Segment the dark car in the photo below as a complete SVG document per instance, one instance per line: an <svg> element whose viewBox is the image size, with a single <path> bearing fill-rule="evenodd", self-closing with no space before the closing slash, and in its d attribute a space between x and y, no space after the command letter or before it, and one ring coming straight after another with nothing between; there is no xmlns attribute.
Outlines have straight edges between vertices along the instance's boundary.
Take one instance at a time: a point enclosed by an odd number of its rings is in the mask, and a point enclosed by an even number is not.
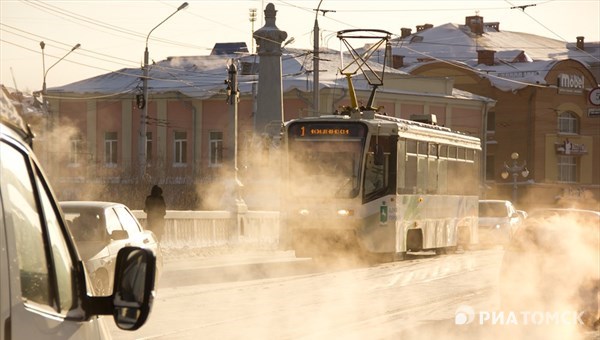
<svg viewBox="0 0 600 340"><path fill-rule="evenodd" d="M569 209L539 209L530 213L526 221L517 231L505 252L501 268L500 283L500 291L501 305L504 310L557 312L574 311L581 313L580 318L582 323L589 327L598 328L600 321L599 307L600 299L599 291L600 279L600 211Z"/></svg>
<svg viewBox="0 0 600 340"><path fill-rule="evenodd" d="M95 295L104 296L112 293L112 284L117 253L121 248L132 245L150 249L157 257L157 270L161 268L162 258L158 240L151 231L143 229L138 221L127 207L121 203L96 201L64 201L59 203L63 211L70 230L90 276Z"/></svg>

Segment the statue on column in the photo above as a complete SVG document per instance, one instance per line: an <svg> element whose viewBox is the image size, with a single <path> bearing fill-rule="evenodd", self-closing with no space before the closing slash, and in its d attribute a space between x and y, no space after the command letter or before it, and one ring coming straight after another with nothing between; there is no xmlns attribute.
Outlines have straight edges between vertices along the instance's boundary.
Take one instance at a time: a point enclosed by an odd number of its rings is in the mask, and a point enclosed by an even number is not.
<svg viewBox="0 0 600 340"><path fill-rule="evenodd" d="M265 19L265 25L261 28L253 33L258 47L257 48L258 55L270 55L281 56L281 43L287 38L287 34L285 31L281 31L275 24L277 10L276 12L275 7L272 3L269 3L264 11Z"/></svg>

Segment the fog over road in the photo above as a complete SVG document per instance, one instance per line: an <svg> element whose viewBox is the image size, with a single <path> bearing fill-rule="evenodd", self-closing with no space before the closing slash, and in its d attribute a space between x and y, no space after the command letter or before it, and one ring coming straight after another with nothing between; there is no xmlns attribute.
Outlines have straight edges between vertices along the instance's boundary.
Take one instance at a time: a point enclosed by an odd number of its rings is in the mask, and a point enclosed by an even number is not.
<svg viewBox="0 0 600 340"><path fill-rule="evenodd" d="M120 331L110 322L111 333L115 339L396 339L458 339L505 338L509 334L514 338L531 338L532 333L511 333L507 325L479 325L476 321L468 325L455 325L456 308L466 305L476 311L495 311L499 305L497 292L500 266L503 250L495 249L469 251L457 254L429 257L417 257L403 261L367 266L332 264L327 268L316 266L309 259L296 259L288 254L274 252L272 256L260 255L248 256L243 254L202 260L199 268L191 269L194 261L182 259L176 262L167 262L150 318L142 328L134 332ZM539 328L545 338L565 338L567 330L545 334L548 328Z"/></svg>

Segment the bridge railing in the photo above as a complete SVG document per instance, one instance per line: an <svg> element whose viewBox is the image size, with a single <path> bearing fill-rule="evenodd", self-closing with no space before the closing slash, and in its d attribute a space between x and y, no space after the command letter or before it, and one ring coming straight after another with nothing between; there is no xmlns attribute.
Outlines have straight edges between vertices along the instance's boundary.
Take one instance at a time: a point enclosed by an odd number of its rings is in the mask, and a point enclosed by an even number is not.
<svg viewBox="0 0 600 340"><path fill-rule="evenodd" d="M165 219L165 231L161 244L167 248L199 248L246 245L251 246L277 246L279 242L280 222L279 213L274 211L250 211L240 214L227 211L182 211L168 210ZM134 210L133 213L143 226L146 227L146 214L140 210Z"/></svg>

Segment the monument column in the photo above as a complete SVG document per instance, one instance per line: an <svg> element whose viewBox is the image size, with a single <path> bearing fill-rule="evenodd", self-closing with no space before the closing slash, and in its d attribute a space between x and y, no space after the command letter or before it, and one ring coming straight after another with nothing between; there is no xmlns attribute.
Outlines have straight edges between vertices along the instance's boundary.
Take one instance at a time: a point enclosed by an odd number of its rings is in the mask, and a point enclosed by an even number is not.
<svg viewBox="0 0 600 340"><path fill-rule="evenodd" d="M254 32L254 36L257 46L257 51L259 58L259 70L257 100L257 111L254 118L254 125L255 131L258 135L262 135L266 134L270 136L278 135L281 125L284 120L282 83L281 48L282 43L287 37L287 33L278 29L275 24L276 14L275 6L270 2L264 11L265 19L265 26Z"/></svg>

